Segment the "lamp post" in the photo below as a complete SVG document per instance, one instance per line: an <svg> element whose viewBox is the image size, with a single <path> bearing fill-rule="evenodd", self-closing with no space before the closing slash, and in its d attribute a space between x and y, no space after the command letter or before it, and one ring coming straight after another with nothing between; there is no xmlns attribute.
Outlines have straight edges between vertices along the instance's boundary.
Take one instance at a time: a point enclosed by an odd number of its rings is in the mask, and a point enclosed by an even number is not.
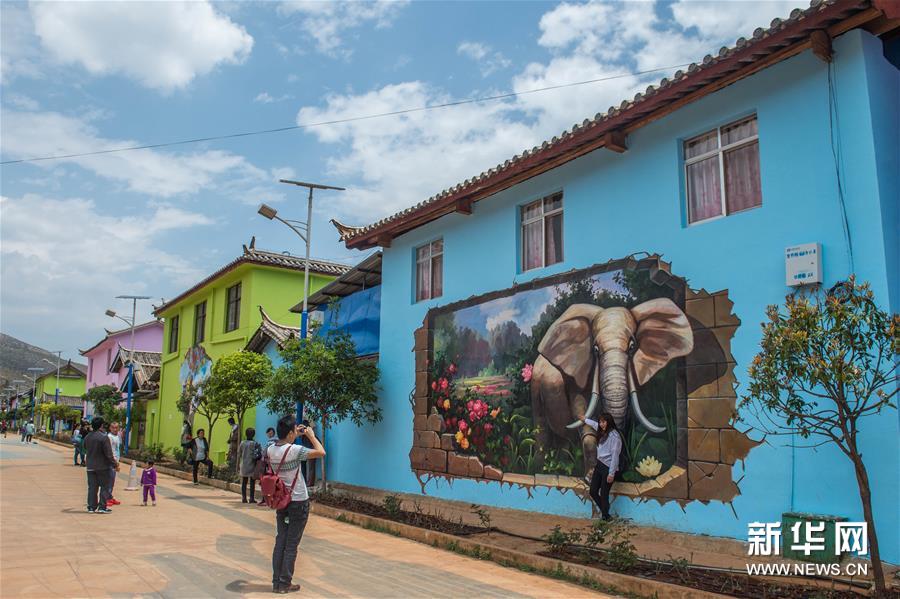
<svg viewBox="0 0 900 599"><path fill-rule="evenodd" d="M115 299L131 299L133 306L132 316L130 321L123 317L117 315L113 310L107 309L105 313L107 316L118 318L130 325L131 331L131 338L129 354L128 387L126 406L126 420L123 447L123 455L127 455L129 447L129 442L131 426L131 412L133 392L134 374L134 341L136 317L136 301L150 298L149 296L121 295Z"/></svg>
<svg viewBox="0 0 900 599"><path fill-rule="evenodd" d="M311 237L312 206L314 189L342 191L346 188L289 180L280 178L279 182L308 188L307 222L283 219L277 215L277 210L265 204L260 205L258 213L270 220L277 220L286 225L305 241L305 247L304 284L303 305L301 316L301 339L306 339L308 327L308 308L307 304L309 287L309 268Z"/></svg>
<svg viewBox="0 0 900 599"><path fill-rule="evenodd" d="M32 400L32 420L33 422L35 417L36 395L36 384L37 376L31 376L26 374L25 377L31 379L33 383ZM43 371L43 369L39 367L30 367L26 370L34 372L39 371Z"/></svg>

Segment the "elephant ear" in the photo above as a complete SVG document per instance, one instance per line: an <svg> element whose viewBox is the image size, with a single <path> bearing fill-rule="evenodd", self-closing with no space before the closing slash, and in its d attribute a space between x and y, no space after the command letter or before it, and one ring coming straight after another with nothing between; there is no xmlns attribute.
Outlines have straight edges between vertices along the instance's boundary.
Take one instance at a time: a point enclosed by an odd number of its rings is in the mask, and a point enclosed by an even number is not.
<svg viewBox="0 0 900 599"><path fill-rule="evenodd" d="M693 333L692 328L684 312L673 302L667 298L658 298L643 303L633 308L631 312L637 324L636 337L638 347L633 360L638 385L642 385L671 360L689 354L693 348Z"/></svg>
<svg viewBox="0 0 900 599"><path fill-rule="evenodd" d="M538 347L538 352L561 371L572 378L579 387L586 387L593 363L591 324L595 315L602 311L602 308L588 304L573 304L549 328Z"/></svg>

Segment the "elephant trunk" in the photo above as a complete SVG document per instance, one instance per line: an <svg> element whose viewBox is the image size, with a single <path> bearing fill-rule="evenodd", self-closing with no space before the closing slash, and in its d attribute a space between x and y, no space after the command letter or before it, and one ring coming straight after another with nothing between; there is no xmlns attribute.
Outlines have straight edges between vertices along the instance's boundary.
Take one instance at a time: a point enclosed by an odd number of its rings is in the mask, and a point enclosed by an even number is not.
<svg viewBox="0 0 900 599"><path fill-rule="evenodd" d="M590 401L583 418L586 419L591 418L600 400L600 385L599 381L600 377L599 366L596 357L599 351L595 346L594 350L595 354L594 367L594 377ZM583 424L583 420L577 420L566 426L569 429L574 429L579 427Z"/></svg>
<svg viewBox="0 0 900 599"><path fill-rule="evenodd" d="M628 392L628 384L626 376L628 369L628 355L623 351L610 350L604 353L602 361L601 384L605 409L613 418L618 427L622 427L627 412Z"/></svg>
<svg viewBox="0 0 900 599"><path fill-rule="evenodd" d="M642 412L638 398L636 387L632 371L629 368L628 377L628 383L630 390L630 396L633 413L639 422L649 431L657 434L665 431L665 427L660 427L651 423Z"/></svg>

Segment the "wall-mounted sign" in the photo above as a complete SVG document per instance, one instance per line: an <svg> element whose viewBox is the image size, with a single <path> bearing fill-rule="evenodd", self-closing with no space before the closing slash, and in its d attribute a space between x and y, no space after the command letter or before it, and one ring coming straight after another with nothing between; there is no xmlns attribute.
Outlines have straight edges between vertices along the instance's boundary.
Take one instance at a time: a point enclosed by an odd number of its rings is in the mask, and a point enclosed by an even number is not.
<svg viewBox="0 0 900 599"><path fill-rule="evenodd" d="M821 245L817 243L808 243L785 248L785 263L786 285L794 287L822 283Z"/></svg>

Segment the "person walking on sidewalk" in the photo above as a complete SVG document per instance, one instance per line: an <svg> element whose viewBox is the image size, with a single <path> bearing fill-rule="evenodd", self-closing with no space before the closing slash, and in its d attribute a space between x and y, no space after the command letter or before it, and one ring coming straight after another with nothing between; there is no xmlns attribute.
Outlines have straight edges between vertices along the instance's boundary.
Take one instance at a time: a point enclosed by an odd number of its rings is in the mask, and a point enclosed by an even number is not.
<svg viewBox="0 0 900 599"><path fill-rule="evenodd" d="M80 434L82 441L80 445L81 461L81 466L84 467L86 466L86 453L84 443L84 441L90 433L91 431L89 422L86 420L82 420L80 430Z"/></svg>
<svg viewBox="0 0 900 599"><path fill-rule="evenodd" d="M25 429L26 433L25 442L28 443L34 443L33 438L35 431L35 426L33 422L29 421L26 425Z"/></svg>
<svg viewBox="0 0 900 599"><path fill-rule="evenodd" d="M148 492L152 500L152 505L156 506L156 500L155 487L157 483L157 473L155 469L153 460L149 460L146 467L142 472L141 477L141 481L143 497L142 505L146 506L147 504Z"/></svg>
<svg viewBox="0 0 900 599"><path fill-rule="evenodd" d="M250 488L249 495L249 503L255 503L256 470L257 464L262 459L261 447L255 440L256 431L252 427L245 430L245 440L239 445L237 462L240 471L242 503L248 503L247 489L248 483Z"/></svg>
<svg viewBox="0 0 900 599"><path fill-rule="evenodd" d="M305 482L300 475L300 463L305 460L325 457L325 449L316 437L312 428L297 425L295 416L285 416L279 420L276 427L279 440L266 450L266 457L287 489L291 489L291 501L284 509L276 511L276 537L273 552L273 592L283 594L298 591L301 586L292 583L299 544L309 516L309 499ZM293 444L300 434L309 440L312 448Z"/></svg>
<svg viewBox="0 0 900 599"><path fill-rule="evenodd" d="M609 493L619 466L619 461L622 449L622 438L611 415L605 412L599 415L598 420L584 419L583 422L598 431L597 448L597 462L594 469L590 484L589 494L592 499L599 507L603 520L611 520L610 511Z"/></svg>
<svg viewBox="0 0 900 599"><path fill-rule="evenodd" d="M72 437L71 441L74 449L74 466L79 466L79 459L82 455L82 444L83 440L80 428L75 428Z"/></svg>
<svg viewBox="0 0 900 599"><path fill-rule="evenodd" d="M109 424L109 431L108 436L116 463L116 468L110 468L108 496L109 507L122 503L114 498L113 492L116 479L116 472L121 455L121 440L119 436L119 425L116 421Z"/></svg>
<svg viewBox="0 0 900 599"><path fill-rule="evenodd" d="M239 430L234 418L230 417L228 419L228 423L231 427L228 440L227 464L230 470L236 473L239 468L237 461L239 444L241 443Z"/></svg>
<svg viewBox="0 0 900 599"><path fill-rule="evenodd" d="M113 454L108 435L103 429L104 422L101 417L95 417L92 421L92 431L85 440L88 491L87 498L87 511L91 513L110 513L108 505L109 472L118 468L118 463Z"/></svg>
<svg viewBox="0 0 900 599"><path fill-rule="evenodd" d="M213 471L213 463L209 456L209 445L205 436L205 432L202 428L197 430L196 435L191 442L191 447L193 471L193 484L198 485L198 471L200 464L204 464L208 467L207 477L212 479Z"/></svg>

